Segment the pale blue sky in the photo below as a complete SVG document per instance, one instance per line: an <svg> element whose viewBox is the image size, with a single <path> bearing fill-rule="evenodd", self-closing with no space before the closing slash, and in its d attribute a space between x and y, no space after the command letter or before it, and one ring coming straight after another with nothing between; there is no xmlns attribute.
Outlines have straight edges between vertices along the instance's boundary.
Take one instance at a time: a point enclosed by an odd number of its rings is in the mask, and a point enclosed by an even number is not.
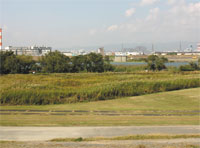
<svg viewBox="0 0 200 148"><path fill-rule="evenodd" d="M8 45L19 46L44 45L51 46L54 48L68 48L76 46L103 46L107 44L134 43L168 42L177 41L187 41L196 42L200 40L200 22L200 0L0 0L0 25L3 29L3 42L4 46L10 46Z"/></svg>

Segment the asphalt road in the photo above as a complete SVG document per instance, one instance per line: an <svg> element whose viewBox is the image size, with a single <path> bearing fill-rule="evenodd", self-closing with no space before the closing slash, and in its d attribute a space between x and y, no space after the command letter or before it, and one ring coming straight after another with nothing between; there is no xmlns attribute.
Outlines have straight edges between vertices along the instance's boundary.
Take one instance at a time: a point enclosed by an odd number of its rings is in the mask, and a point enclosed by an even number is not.
<svg viewBox="0 0 200 148"><path fill-rule="evenodd" d="M1 125L0 130L0 140L13 141L41 141L48 140L56 138L71 138L84 137L82 138L91 137L106 137L123 136L141 134L200 134L200 126L131 126L125 127L127 126L107 127L2 127Z"/></svg>

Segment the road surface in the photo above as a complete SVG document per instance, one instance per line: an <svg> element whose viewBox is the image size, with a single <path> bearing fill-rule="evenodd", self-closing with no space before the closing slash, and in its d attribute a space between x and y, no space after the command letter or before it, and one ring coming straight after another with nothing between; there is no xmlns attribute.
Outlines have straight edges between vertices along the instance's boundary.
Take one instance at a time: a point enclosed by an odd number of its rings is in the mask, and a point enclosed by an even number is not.
<svg viewBox="0 0 200 148"><path fill-rule="evenodd" d="M200 126L128 126L106 127L5 127L1 126L0 129L0 140L13 141L39 141L50 140L56 138L71 138L84 137L82 138L91 137L106 137L123 136L141 134L139 135L148 134L200 134Z"/></svg>

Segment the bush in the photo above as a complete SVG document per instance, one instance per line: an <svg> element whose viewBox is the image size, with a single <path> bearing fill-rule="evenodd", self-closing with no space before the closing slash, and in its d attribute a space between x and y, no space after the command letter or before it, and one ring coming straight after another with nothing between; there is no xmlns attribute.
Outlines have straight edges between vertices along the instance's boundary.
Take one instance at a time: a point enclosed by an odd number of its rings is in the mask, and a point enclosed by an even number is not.
<svg viewBox="0 0 200 148"><path fill-rule="evenodd" d="M161 57L161 58L155 55L150 55L146 60L147 65L147 69L155 71L156 70L161 71L159 70L166 69L166 67L164 63L168 62L168 59L164 57Z"/></svg>
<svg viewBox="0 0 200 148"><path fill-rule="evenodd" d="M196 63L192 62L190 62L189 65L183 65L179 67L179 70L182 71L194 71L199 69L198 65Z"/></svg>

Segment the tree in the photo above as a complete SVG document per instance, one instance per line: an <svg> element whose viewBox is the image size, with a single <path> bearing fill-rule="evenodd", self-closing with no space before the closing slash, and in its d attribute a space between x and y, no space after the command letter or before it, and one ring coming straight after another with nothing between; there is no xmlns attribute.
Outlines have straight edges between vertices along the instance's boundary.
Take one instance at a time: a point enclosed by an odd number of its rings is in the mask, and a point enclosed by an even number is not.
<svg viewBox="0 0 200 148"><path fill-rule="evenodd" d="M114 69L115 69L113 65L110 64L110 57L109 56L105 56L104 61L104 71L114 71Z"/></svg>
<svg viewBox="0 0 200 148"><path fill-rule="evenodd" d="M28 73L33 69L31 68L35 67L35 62L33 60L32 56L28 56L22 55L16 57L19 59L20 65L20 69L21 69L20 73Z"/></svg>
<svg viewBox="0 0 200 148"><path fill-rule="evenodd" d="M148 57L146 61L145 62L147 63L147 67L149 70L153 70L153 71L158 70L161 71L159 70L166 69L165 63L169 60L168 59L164 57L161 57L161 58L155 55L151 55L149 56Z"/></svg>
<svg viewBox="0 0 200 148"><path fill-rule="evenodd" d="M86 70L86 56L80 55L78 56L76 56L72 57L71 62L72 60L72 67L71 72L78 72Z"/></svg>
<svg viewBox="0 0 200 148"><path fill-rule="evenodd" d="M5 51L7 52L0 51L0 74L6 74L10 72L6 69L5 65L6 59L10 56L14 55L15 54L11 51Z"/></svg>
<svg viewBox="0 0 200 148"><path fill-rule="evenodd" d="M189 65L181 65L179 68L180 71L191 71L198 70L199 69L197 64L193 62L190 62Z"/></svg>
<svg viewBox="0 0 200 148"><path fill-rule="evenodd" d="M66 72L70 72L70 58L64 55L58 51L54 51L56 52L51 52L42 57L40 62L41 62L42 69L44 72L48 72L52 73L54 72L59 73Z"/></svg>
<svg viewBox="0 0 200 148"><path fill-rule="evenodd" d="M88 72L104 72L104 65L103 56L99 54L93 53L89 53L91 54L86 55L86 61L85 59L86 68Z"/></svg>
<svg viewBox="0 0 200 148"><path fill-rule="evenodd" d="M5 61L5 64L4 64L6 72L9 73L15 74L16 73L21 73L21 69L20 60L14 55L10 55L12 56L8 56Z"/></svg>

